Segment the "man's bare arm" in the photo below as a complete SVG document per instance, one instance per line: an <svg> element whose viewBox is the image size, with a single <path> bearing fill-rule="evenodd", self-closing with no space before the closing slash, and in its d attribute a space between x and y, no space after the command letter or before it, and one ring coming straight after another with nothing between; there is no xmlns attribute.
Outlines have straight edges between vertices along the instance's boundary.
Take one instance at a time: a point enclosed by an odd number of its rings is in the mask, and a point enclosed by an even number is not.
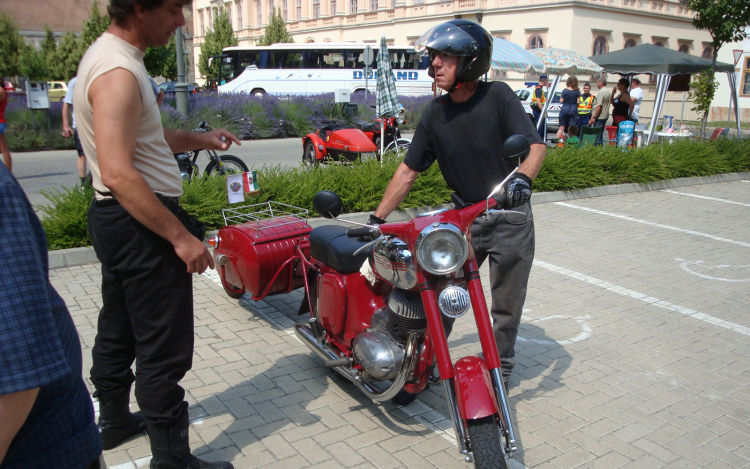
<svg viewBox="0 0 750 469"><path fill-rule="evenodd" d="M406 197L420 173L412 169L402 162L397 169L388 186L384 195L383 199L375 212L375 216L381 219L385 220L390 213L395 210Z"/></svg>
<svg viewBox="0 0 750 469"><path fill-rule="evenodd" d="M0 395L0 428L0 464L2 464L10 445L27 418L39 393L39 388L10 394Z"/></svg>
<svg viewBox="0 0 750 469"><path fill-rule="evenodd" d="M532 144L531 146L530 153L526 160L520 165L519 172L523 173L533 180L536 178L542 166L546 153L546 146L543 144Z"/></svg>
<svg viewBox="0 0 750 469"><path fill-rule="evenodd" d="M100 76L90 85L88 98L91 103L94 117L94 135L102 181L129 214L145 226L171 243L179 257L186 263L188 272L202 273L207 267L214 268L213 259L205 246L187 231L180 221L160 202L134 165L134 159L138 124L142 108L139 88L136 79L129 71L118 68ZM111 89L117 89L118 93L112 93Z"/></svg>
<svg viewBox="0 0 750 469"><path fill-rule="evenodd" d="M70 125L69 118L70 105L66 102L63 101L62 110L62 124L63 136L67 138L72 134L72 129Z"/></svg>
<svg viewBox="0 0 750 469"><path fill-rule="evenodd" d="M222 128L206 132L187 131L170 129L164 129L165 138L173 153L178 153L191 150L202 149L208 149L225 151L234 143L241 146L239 139L232 133Z"/></svg>

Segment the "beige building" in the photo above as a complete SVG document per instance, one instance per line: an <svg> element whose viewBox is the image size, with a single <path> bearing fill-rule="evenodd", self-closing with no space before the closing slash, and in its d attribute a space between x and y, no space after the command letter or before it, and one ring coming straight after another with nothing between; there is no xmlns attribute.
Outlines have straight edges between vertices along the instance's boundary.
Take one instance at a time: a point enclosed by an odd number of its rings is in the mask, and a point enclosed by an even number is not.
<svg viewBox="0 0 750 469"><path fill-rule="evenodd" d="M657 44L694 55L708 54L710 37L707 32L694 29L691 24L692 15L679 1L669 0L361 0L193 0L194 29L194 63L197 64L203 37L210 26L216 8L227 8L241 47L253 45L263 34L272 8L280 8L287 23L287 29L298 43L340 41L377 42L383 34L391 46L412 44L425 31L433 25L456 18L461 18L479 22L496 37L503 37L529 49L549 46L573 50L587 57L645 43ZM664 113L675 117L696 118L689 102L683 106L683 92L669 92ZM649 84L649 76L643 76L645 95L641 116L647 116L651 113L655 86ZM514 90L533 78L511 73L504 76L495 73L492 78L504 79ZM196 67L196 79L202 79ZM609 81L620 77L615 75Z"/></svg>

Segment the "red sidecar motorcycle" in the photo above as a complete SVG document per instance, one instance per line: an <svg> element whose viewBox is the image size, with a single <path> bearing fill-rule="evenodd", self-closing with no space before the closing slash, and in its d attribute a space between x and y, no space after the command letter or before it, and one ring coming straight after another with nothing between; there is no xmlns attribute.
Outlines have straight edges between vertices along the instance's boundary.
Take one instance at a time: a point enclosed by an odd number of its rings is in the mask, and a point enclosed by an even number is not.
<svg viewBox="0 0 750 469"><path fill-rule="evenodd" d="M378 148L370 138L359 129L335 124L327 124L317 131L309 134L302 138L303 150L302 163L308 165L317 165L325 159L336 161L364 161L370 159L379 159Z"/></svg>
<svg viewBox="0 0 750 469"><path fill-rule="evenodd" d="M473 461L476 468L507 468L506 460L516 449L516 440L501 374L500 361L470 237L472 223L479 216L490 214L505 194L505 183L514 171L484 201L469 206L454 195L455 208L426 212L407 222L383 224L377 227L348 222L361 227L349 229L335 224L311 228L306 221L306 210L272 202L248 208L224 209L225 226L210 240L223 287L235 299L248 292L255 300L305 287L305 296L299 314L310 312L309 322L295 325L296 334L327 366L352 382L362 392L376 402L391 399L401 390L416 394L438 379L430 375L435 362L443 382L458 444L467 461ZM459 318L471 309L474 314L484 358L473 356L460 359L453 365L441 317ZM324 190L316 195L312 204L321 216L335 219L342 211L342 200L335 194ZM524 158L529 152L529 142L522 136L512 136L506 141L502 151L506 158Z"/></svg>

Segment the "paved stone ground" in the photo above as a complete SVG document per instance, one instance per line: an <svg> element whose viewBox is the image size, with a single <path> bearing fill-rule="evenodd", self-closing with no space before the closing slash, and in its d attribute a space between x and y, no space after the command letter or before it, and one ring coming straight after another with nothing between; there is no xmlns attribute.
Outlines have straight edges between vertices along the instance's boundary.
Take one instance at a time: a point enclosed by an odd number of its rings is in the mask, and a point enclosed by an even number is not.
<svg viewBox="0 0 750 469"><path fill-rule="evenodd" d="M534 205L537 236L536 257L517 349L517 366L510 385L510 402L521 444L513 467L554 468L750 468L750 198L750 181L739 181L664 191ZM230 458L238 469L255 467L470 468L458 455L441 387L430 387L415 404L402 408L371 403L350 384L333 376L291 332L302 291L258 302L228 299L212 276L195 276L196 338L194 366L183 381L190 407L192 448L206 458ZM100 298L98 265L52 270L51 281L67 301L81 337L87 371ZM148 438L143 435L104 455L110 467L121 469L149 466ZM472 316L468 315L458 321L449 342L454 359L480 350ZM487 285L487 267L483 267L483 280Z"/></svg>

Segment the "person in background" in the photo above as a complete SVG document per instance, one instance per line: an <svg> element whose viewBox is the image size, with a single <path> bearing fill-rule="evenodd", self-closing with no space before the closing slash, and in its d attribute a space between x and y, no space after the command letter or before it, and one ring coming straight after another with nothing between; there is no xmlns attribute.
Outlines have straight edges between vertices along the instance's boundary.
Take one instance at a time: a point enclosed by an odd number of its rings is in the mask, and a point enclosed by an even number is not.
<svg viewBox="0 0 750 469"><path fill-rule="evenodd" d="M0 165L0 286L0 469L100 469L102 444L94 419L94 408L82 376L82 351L76 328L64 301L49 282L47 242L42 226L26 196L7 168Z"/></svg>
<svg viewBox="0 0 750 469"><path fill-rule="evenodd" d="M548 75L541 75L539 78L538 85L535 86L530 107L531 107L535 125L537 125L546 102L546 91L545 89L548 85ZM538 127L538 133L543 140L546 140L546 122Z"/></svg>
<svg viewBox="0 0 750 469"><path fill-rule="evenodd" d="M578 84L578 79L574 76L570 76L566 82L566 88L562 92L560 100L562 107L559 114L559 129L557 133L557 139L564 143L565 139L565 132L570 125L577 125L578 121L578 108L579 100L581 95Z"/></svg>
<svg viewBox="0 0 750 469"><path fill-rule="evenodd" d="M156 99L157 107L161 107L163 103L165 96L165 95L164 91L160 89L160 88L153 79L153 78L149 76L150 84L151 82L152 89L156 97Z"/></svg>
<svg viewBox="0 0 750 469"><path fill-rule="evenodd" d="M579 127L576 125L570 125L568 129L568 138L566 142L567 145L578 145L580 144L580 140L578 136L579 132Z"/></svg>
<svg viewBox="0 0 750 469"><path fill-rule="evenodd" d="M2 152L4 164L12 172L12 159L5 135L5 132L7 128L7 123L5 119L5 111L8 101L8 97L4 87L0 87L0 152Z"/></svg>
<svg viewBox="0 0 750 469"><path fill-rule="evenodd" d="M62 120L63 124L62 137L67 138L73 137L78 155L77 164L78 173L82 187L86 177L86 161L85 154L78 136L75 114L73 107L73 99L75 86L77 81L75 76L68 84L66 95L63 100L62 113ZM70 124L69 115L72 116L72 128Z"/></svg>
<svg viewBox="0 0 750 469"><path fill-rule="evenodd" d="M625 78L621 78L612 93L615 94L615 92L620 93L612 100L613 113L612 111L613 119L613 125L617 126L622 121L630 119L634 104L628 91L628 80Z"/></svg>
<svg viewBox="0 0 750 469"><path fill-rule="evenodd" d="M598 92L596 98L596 105L588 125L598 127L604 127L609 117L609 110L612 96L611 92L607 89L607 83L606 78L600 77L597 81ZM603 143L603 130L597 137L595 144L599 145L599 144Z"/></svg>
<svg viewBox="0 0 750 469"><path fill-rule="evenodd" d="M630 117L630 119L637 123L639 119L640 108L643 98L643 90L640 85L642 85L640 81L637 77L633 77L631 81L631 88L629 91L630 96L633 102L633 105Z"/></svg>
<svg viewBox="0 0 750 469"><path fill-rule="evenodd" d="M597 99L591 94L591 86L588 82L583 85L583 94L581 95L578 107L578 120L577 127L588 126L592 116L592 110Z"/></svg>

